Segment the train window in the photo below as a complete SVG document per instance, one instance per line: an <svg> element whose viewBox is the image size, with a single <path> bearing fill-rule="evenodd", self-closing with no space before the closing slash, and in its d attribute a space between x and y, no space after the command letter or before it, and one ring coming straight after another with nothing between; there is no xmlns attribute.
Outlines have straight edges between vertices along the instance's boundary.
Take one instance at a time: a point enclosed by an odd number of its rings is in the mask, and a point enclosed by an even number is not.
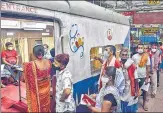
<svg viewBox="0 0 163 113"><path fill-rule="evenodd" d="M100 61L99 60L95 60L94 57L96 57L94 56L99 57L104 60L103 55L103 54L105 47L103 46L101 47L95 47L91 48L90 53L90 62L91 66L90 64L91 68L91 74L93 75L99 73L101 70L102 65ZM120 49L122 48L122 44L117 44L119 45L115 45L116 51L116 58L119 59L120 58L119 53L120 55Z"/></svg>
<svg viewBox="0 0 163 113"><path fill-rule="evenodd" d="M92 75L96 73L100 72L101 68L102 65L100 61L94 59L95 56L98 57L102 58L103 48L104 47L93 47L95 48L91 48L90 53L90 59L91 69L91 73Z"/></svg>

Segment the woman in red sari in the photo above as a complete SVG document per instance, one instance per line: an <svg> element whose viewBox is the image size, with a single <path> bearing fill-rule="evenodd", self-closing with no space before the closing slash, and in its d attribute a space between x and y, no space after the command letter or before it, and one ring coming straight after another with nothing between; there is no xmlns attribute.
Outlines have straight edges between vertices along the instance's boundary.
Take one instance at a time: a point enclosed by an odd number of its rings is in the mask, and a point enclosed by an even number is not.
<svg viewBox="0 0 163 113"><path fill-rule="evenodd" d="M51 64L49 60L43 59L44 54L44 50L43 46L39 45L38 45L33 48L33 53L36 58L36 60L26 63L24 63L24 76L26 84L27 101L28 107L28 112L50 112L50 74Z"/></svg>

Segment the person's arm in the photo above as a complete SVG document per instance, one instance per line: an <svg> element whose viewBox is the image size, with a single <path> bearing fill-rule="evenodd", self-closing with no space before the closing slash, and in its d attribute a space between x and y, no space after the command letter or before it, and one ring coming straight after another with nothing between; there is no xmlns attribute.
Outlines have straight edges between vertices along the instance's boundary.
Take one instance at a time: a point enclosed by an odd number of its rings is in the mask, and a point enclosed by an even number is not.
<svg viewBox="0 0 163 113"><path fill-rule="evenodd" d="M64 79L63 82L63 86L64 90L61 96L61 97L60 101L63 102L68 98L71 93L72 84L70 78L69 79L68 77Z"/></svg>
<svg viewBox="0 0 163 113"><path fill-rule="evenodd" d="M63 102L68 98L71 92L71 89L69 88L65 88L67 89L64 89L63 93L62 93L60 101Z"/></svg>
<svg viewBox="0 0 163 113"><path fill-rule="evenodd" d="M19 61L19 56L17 52L18 51L15 51L16 61L16 65L18 65Z"/></svg>
<svg viewBox="0 0 163 113"><path fill-rule="evenodd" d="M8 63L6 60L6 56L5 51L2 51L1 55L2 61L3 63L7 65L12 66L12 64Z"/></svg>
<svg viewBox="0 0 163 113"><path fill-rule="evenodd" d="M160 60L160 65L162 62L162 56L160 54L159 58Z"/></svg>
<svg viewBox="0 0 163 113"><path fill-rule="evenodd" d="M3 63L10 66L14 66L13 65L7 62L6 59L7 58L2 58Z"/></svg>
<svg viewBox="0 0 163 113"><path fill-rule="evenodd" d="M104 98L101 108L92 107L88 107L90 108L91 111L92 109L92 112L110 112L114 109L111 109L115 107L116 109L117 104L115 99L113 95L112 94L108 94L104 96ZM111 106L114 105L113 107Z"/></svg>
<svg viewBox="0 0 163 113"><path fill-rule="evenodd" d="M103 64L104 61L100 58L98 57L94 57L95 60L98 60Z"/></svg>
<svg viewBox="0 0 163 113"><path fill-rule="evenodd" d="M110 101L105 101L107 100L103 101L101 112L111 112L111 108L112 104Z"/></svg>
<svg viewBox="0 0 163 113"><path fill-rule="evenodd" d="M17 58L16 65L18 65L19 61L19 56L15 57Z"/></svg>

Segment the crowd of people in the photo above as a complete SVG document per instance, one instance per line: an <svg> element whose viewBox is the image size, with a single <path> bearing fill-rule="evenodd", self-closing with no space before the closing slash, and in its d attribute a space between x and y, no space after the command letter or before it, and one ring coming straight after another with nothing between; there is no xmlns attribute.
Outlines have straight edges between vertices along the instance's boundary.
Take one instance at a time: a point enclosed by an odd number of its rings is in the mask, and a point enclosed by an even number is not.
<svg viewBox="0 0 163 113"><path fill-rule="evenodd" d="M2 73L1 79L7 78L11 83L17 83L19 77L16 76L20 76L21 80L26 82L26 86L27 98L28 112L51 112L50 104L51 106L50 97L50 89L52 85L53 91L52 97L54 98L55 104L54 108L56 112L116 112L137 112L138 108L138 98L143 95L143 107L145 111L148 111L148 98L150 86L151 86L151 97L155 98L157 91L157 87L159 87L159 81L160 71L163 66L163 58L162 52L163 50L162 43L153 43L150 45L139 44L135 53L131 55L129 49L124 47L121 50L120 54L120 58L116 58L116 50L115 46L106 46L104 53L104 58L94 57L95 60L98 60L102 63L101 72L98 82L98 90L97 94L91 94L90 97L95 100L95 106L92 106L89 102L81 103L77 106L76 105L73 96L73 82L72 75L67 66L69 62L69 55L64 53L55 55L55 49L49 50L47 44L41 45L36 45L33 49L33 53L36 59L32 61L23 64L23 73L20 73L15 76L13 74L17 71L14 65L18 66L18 56L17 52L13 48L13 44L9 42L6 45L7 50L2 52L2 60L5 65Z"/></svg>

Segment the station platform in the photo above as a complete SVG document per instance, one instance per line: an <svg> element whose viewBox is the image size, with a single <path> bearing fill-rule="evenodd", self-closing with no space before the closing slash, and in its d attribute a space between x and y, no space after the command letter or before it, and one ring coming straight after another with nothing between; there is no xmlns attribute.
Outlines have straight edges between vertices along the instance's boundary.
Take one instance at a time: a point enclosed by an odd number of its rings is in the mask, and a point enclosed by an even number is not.
<svg viewBox="0 0 163 113"><path fill-rule="evenodd" d="M157 93L155 98L151 98L150 93L150 89L149 92L148 100L149 98L148 103L148 111L144 111L144 109L142 107L142 102L143 104L142 98L139 98L139 105L138 112L163 112L163 73L160 73L160 85L157 89Z"/></svg>

